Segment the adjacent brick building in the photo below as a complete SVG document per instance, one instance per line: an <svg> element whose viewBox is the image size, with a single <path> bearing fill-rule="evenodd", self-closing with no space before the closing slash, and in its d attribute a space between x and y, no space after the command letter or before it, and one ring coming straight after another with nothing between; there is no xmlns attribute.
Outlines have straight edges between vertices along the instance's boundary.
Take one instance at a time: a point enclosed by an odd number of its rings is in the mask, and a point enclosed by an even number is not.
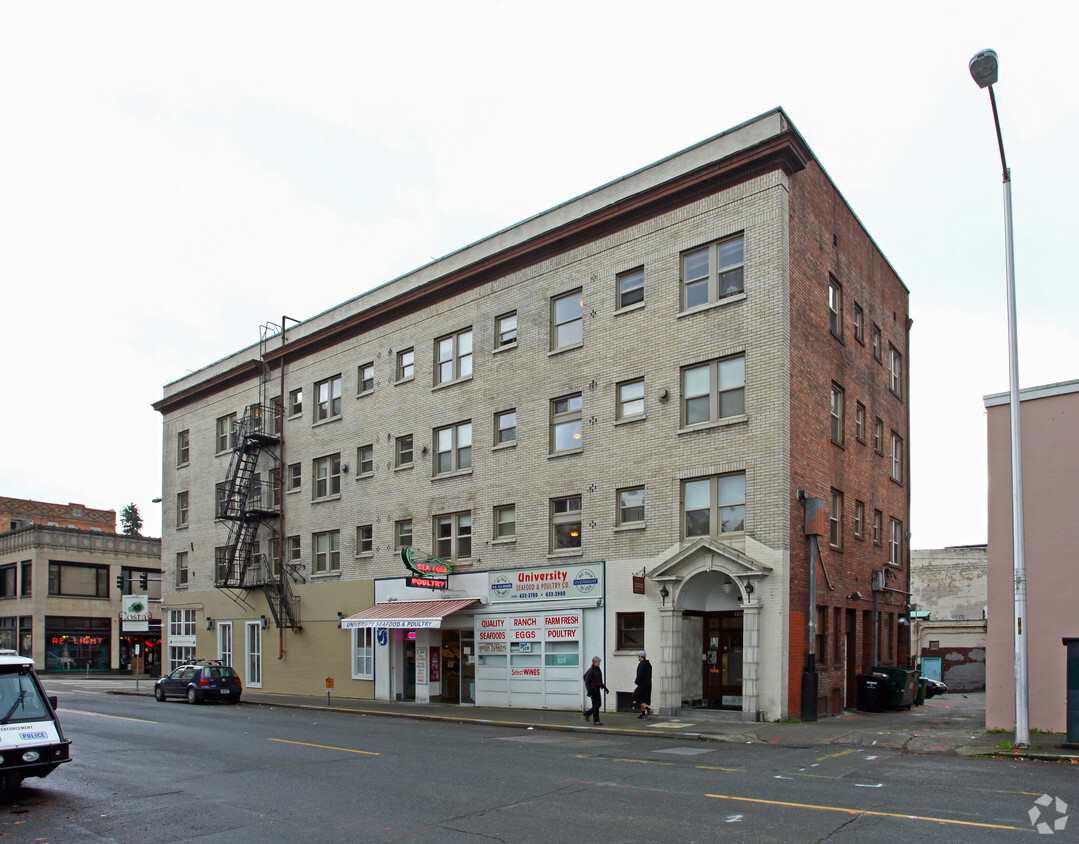
<svg viewBox="0 0 1079 844"><path fill-rule="evenodd" d="M60 504L8 497L0 497L0 531L13 530L32 525L53 526L116 533L116 511L95 509L76 503Z"/></svg>
<svg viewBox="0 0 1079 844"><path fill-rule="evenodd" d="M261 342L166 386L156 408L163 414L164 565L171 660L223 656L236 664L250 686L313 692L331 675L338 695L570 708L580 702L580 676L593 653L604 656L609 685L624 705L642 646L654 664L653 704L667 713L695 705L730 708L749 718L782 718L798 712L810 612L817 624L820 713L854 703L855 677L875 663L907 662L909 482L908 292L786 116L778 109L498 233L298 324L265 327ZM828 516L815 597L808 596L808 545L799 493L824 500ZM432 592L405 583L405 559L450 563L447 589Z"/></svg>

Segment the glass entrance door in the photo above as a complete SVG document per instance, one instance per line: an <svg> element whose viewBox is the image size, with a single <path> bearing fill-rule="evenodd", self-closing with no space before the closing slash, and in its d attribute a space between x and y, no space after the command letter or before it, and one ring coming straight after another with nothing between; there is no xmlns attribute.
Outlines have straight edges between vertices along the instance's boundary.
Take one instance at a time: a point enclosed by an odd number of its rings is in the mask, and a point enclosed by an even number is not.
<svg viewBox="0 0 1079 844"><path fill-rule="evenodd" d="M742 611L705 613L703 636L704 658L702 662L703 678L703 696L706 706L740 709L742 705L743 663L743 648Z"/></svg>

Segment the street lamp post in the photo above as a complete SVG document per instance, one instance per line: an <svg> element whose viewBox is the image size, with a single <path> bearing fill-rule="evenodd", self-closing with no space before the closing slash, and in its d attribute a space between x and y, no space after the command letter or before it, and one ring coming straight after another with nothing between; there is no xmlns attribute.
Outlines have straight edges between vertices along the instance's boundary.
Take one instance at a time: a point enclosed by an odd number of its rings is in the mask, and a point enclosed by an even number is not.
<svg viewBox="0 0 1079 844"><path fill-rule="evenodd" d="M1006 163L999 120L993 87L998 78L998 58L994 50L983 50L969 61L970 74L980 88L988 88L1002 165L1005 220L1005 246L1008 323L1010 408L1013 543L1014 615L1015 746L1030 747L1028 657L1027 632L1025 628L1027 595L1026 587L1019 388L1016 304L1010 171Z"/></svg>

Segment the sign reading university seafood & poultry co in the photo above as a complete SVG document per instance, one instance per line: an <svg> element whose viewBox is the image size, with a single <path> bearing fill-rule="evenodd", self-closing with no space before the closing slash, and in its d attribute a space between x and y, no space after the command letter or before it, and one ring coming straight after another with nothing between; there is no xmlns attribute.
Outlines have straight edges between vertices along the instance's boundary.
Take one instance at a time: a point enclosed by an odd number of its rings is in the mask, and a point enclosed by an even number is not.
<svg viewBox="0 0 1079 844"><path fill-rule="evenodd" d="M490 602L501 602L547 600L559 600L604 597L604 566L602 562L556 567L494 571L488 572L488 597Z"/></svg>

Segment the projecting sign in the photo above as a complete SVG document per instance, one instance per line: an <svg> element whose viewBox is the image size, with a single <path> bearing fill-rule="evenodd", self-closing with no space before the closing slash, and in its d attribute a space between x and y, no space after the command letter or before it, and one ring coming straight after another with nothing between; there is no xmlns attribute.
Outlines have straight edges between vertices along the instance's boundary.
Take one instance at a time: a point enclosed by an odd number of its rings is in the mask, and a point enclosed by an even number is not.
<svg viewBox="0 0 1079 844"><path fill-rule="evenodd" d="M148 632L151 618L148 596L142 595L124 595L122 599L122 608L120 614L123 632Z"/></svg>
<svg viewBox="0 0 1079 844"><path fill-rule="evenodd" d="M603 563L593 563L581 565L535 569L493 571L488 573L488 597L490 602L573 599L578 598L601 598L603 594Z"/></svg>

